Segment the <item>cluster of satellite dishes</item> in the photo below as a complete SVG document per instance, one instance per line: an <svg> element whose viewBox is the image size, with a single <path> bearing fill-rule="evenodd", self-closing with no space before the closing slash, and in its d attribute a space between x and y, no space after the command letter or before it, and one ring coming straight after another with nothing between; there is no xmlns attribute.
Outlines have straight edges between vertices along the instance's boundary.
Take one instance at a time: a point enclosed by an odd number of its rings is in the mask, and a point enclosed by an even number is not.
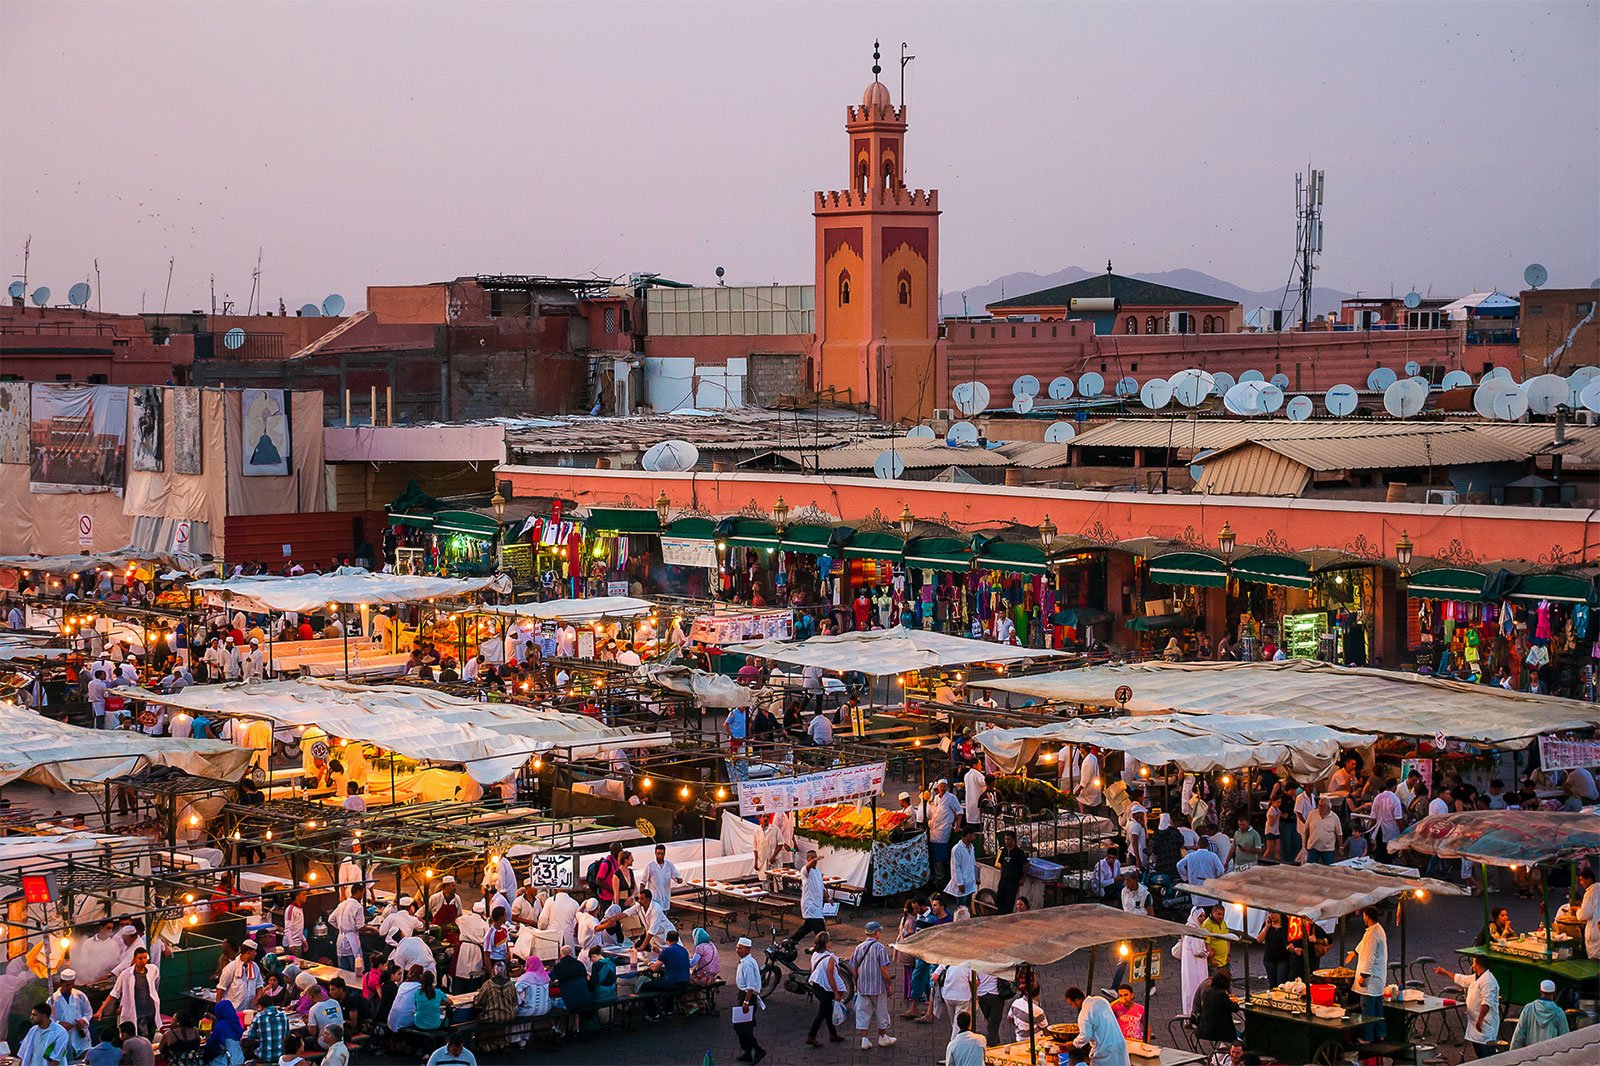
<svg viewBox="0 0 1600 1066"><path fill-rule="evenodd" d="M92 293L91 287L84 281L72 286L67 295L67 303L73 307L82 308L86 306ZM40 286L35 289L29 298L37 307L46 307L53 291L47 286ZM13 300L22 298L26 291L25 283L19 279L11 283L8 288L8 296Z"/></svg>
<svg viewBox="0 0 1600 1066"><path fill-rule="evenodd" d="M326 297L320 305L308 302L299 308L299 316L304 317L336 317L342 313L346 305L346 301L342 295L335 293Z"/></svg>

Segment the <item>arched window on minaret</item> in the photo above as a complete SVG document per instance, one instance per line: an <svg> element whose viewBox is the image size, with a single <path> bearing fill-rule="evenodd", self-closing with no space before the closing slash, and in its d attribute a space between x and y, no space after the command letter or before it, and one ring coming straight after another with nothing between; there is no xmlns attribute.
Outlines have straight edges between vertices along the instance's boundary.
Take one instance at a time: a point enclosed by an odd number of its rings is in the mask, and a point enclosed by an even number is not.
<svg viewBox="0 0 1600 1066"><path fill-rule="evenodd" d="M848 271L841 271L839 276L838 287L838 303L840 307L850 304L850 277Z"/></svg>
<svg viewBox="0 0 1600 1066"><path fill-rule="evenodd" d="M884 182L883 187L885 191L893 191L896 187L894 159L891 157L884 160L883 169L883 176Z"/></svg>
<svg viewBox="0 0 1600 1066"><path fill-rule="evenodd" d="M908 272L902 271L899 276L897 282L898 301L899 305L911 306L911 280Z"/></svg>
<svg viewBox="0 0 1600 1066"><path fill-rule="evenodd" d="M857 181L859 194L864 197L868 194L870 187L870 172L868 162L863 157L858 166L858 179Z"/></svg>

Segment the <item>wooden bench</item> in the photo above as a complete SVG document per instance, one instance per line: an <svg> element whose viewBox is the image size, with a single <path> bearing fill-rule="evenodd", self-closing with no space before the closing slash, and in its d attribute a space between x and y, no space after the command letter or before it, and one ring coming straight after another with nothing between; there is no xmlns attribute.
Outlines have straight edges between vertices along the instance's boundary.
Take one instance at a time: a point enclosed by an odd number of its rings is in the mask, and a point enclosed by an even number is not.
<svg viewBox="0 0 1600 1066"><path fill-rule="evenodd" d="M719 977L713 984L700 986L692 985L682 991L652 991L620 996L613 1005L625 1028L633 1029L648 1005L655 1004L662 1006L665 1016L689 1017L697 1012L715 1016L717 1009L717 994L726 982Z"/></svg>
<svg viewBox="0 0 1600 1066"><path fill-rule="evenodd" d="M704 921L708 926L720 928L725 943L733 941L733 925L741 917L731 909L715 904L674 900L676 905L672 913L673 917L686 921Z"/></svg>

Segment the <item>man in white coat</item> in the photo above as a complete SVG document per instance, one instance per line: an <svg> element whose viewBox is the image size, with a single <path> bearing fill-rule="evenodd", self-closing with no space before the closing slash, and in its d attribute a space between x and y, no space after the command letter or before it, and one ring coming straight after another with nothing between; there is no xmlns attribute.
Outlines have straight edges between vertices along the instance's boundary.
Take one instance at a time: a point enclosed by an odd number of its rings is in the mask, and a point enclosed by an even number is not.
<svg viewBox="0 0 1600 1066"><path fill-rule="evenodd" d="M1574 916L1584 923L1584 938L1587 957L1591 959L1600 958L1600 887L1591 868L1586 864L1579 870L1578 881L1582 894L1577 910Z"/></svg>
<svg viewBox="0 0 1600 1066"><path fill-rule="evenodd" d="M255 1010L257 996L261 989L264 980L260 966L256 960L258 946L255 940L245 940L241 946L239 954L223 968L216 983L216 998L219 1002L226 998L238 1011Z"/></svg>
<svg viewBox="0 0 1600 1066"><path fill-rule="evenodd" d="M1383 990L1388 978L1387 945L1386 933L1379 921L1378 908L1369 905L1361 911L1365 929L1356 950L1347 953L1345 964L1355 963L1356 976L1352 991L1361 997L1361 1012L1377 1020L1364 1027L1362 1038L1368 1042L1386 1039L1386 1026L1383 1001Z"/></svg>
<svg viewBox="0 0 1600 1066"><path fill-rule="evenodd" d="M71 968L61 970L58 976L58 987L48 1000L51 1016L66 1032L73 1058L80 1058L94 1042L92 1028L93 1012L86 994L75 987L76 975Z"/></svg>
<svg viewBox="0 0 1600 1066"><path fill-rule="evenodd" d="M1077 988L1067 990L1066 999L1068 1007L1078 1009L1079 1036L1074 1040L1075 1046L1090 1048L1089 1063L1093 1066L1130 1066L1127 1044L1117 1019L1107 1000L1100 996L1085 997Z"/></svg>
<svg viewBox="0 0 1600 1066"><path fill-rule="evenodd" d="M425 927L426 923L415 913L416 907L415 900L409 896L399 897L397 908L383 918L378 929L378 936L391 946L398 945L402 940L420 933Z"/></svg>
<svg viewBox="0 0 1600 1066"><path fill-rule="evenodd" d="M20 1066L65 1066L71 1056L68 1049L69 1041L67 1031L52 1019L50 1008L45 1004L37 1004L30 1010L30 1018L33 1024L24 1036L18 1048Z"/></svg>
<svg viewBox="0 0 1600 1066"><path fill-rule="evenodd" d="M969 906L977 888L977 871L976 856L973 842L975 831L971 826L964 826L950 854L950 875L943 892L950 898L952 906Z"/></svg>
<svg viewBox="0 0 1600 1066"><path fill-rule="evenodd" d="M929 802L927 820L930 857L930 872L934 880L947 873L953 836L958 820L964 816L960 803L950 791L948 780L941 779L935 783L934 793Z"/></svg>
<svg viewBox="0 0 1600 1066"><path fill-rule="evenodd" d="M980 768L973 766L967 769L962 779L963 791L963 812L965 825L975 831L980 828L981 820L980 800L988 785L986 777Z"/></svg>
<svg viewBox="0 0 1600 1066"><path fill-rule="evenodd" d="M559 890L550 897L540 915L538 923L539 929L559 938L562 944L576 947L576 933L579 904L566 890Z"/></svg>
<svg viewBox="0 0 1600 1066"><path fill-rule="evenodd" d="M134 954L132 964L117 976L109 996L102 1004L95 1017L102 1017L109 1006L116 1004L116 1018L118 1023L132 1023L141 1035L153 1040L161 1015L159 988L160 975L158 969L150 964L148 951L140 947Z"/></svg>
<svg viewBox="0 0 1600 1066"><path fill-rule="evenodd" d="M452 974L456 980L469 981L484 974L484 958L483 945L490 926L484 915L484 902L480 900L459 916L457 922L459 945Z"/></svg>
<svg viewBox="0 0 1600 1066"><path fill-rule="evenodd" d="M338 967L349 970L358 970L363 957L360 938L361 931L367 923L364 884L358 883L351 886L349 896L340 902L328 916L327 922L337 933L336 956Z"/></svg>
<svg viewBox="0 0 1600 1066"><path fill-rule="evenodd" d="M1196 992L1210 979L1209 966L1210 953L1201 924L1205 916L1204 909L1197 907L1191 910L1186 926L1194 932L1180 938L1175 948L1175 953L1180 961L1180 1014L1190 1015L1194 1009Z"/></svg>

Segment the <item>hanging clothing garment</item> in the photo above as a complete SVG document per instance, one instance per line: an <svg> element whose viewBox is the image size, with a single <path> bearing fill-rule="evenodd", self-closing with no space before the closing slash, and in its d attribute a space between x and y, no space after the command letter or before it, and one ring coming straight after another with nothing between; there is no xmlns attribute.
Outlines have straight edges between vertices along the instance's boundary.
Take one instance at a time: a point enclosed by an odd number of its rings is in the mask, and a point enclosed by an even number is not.
<svg viewBox="0 0 1600 1066"><path fill-rule="evenodd" d="M1540 600L1536 606L1536 624L1534 634L1535 639L1549 640L1552 636L1550 615L1552 606L1549 600Z"/></svg>

